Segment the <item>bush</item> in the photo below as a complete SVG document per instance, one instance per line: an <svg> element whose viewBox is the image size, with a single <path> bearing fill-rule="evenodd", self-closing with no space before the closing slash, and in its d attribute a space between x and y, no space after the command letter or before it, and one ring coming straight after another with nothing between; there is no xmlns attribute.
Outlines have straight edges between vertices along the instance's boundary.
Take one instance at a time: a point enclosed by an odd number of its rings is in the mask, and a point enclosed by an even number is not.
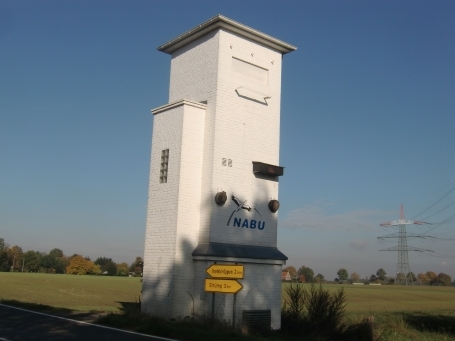
<svg viewBox="0 0 455 341"><path fill-rule="evenodd" d="M284 305L282 309L282 331L294 335L310 335L320 337L332 337L341 335L347 328L344 322L346 301L346 295L343 288L340 289L333 293L323 289L321 284L317 288L313 283L307 290L304 286L297 284L291 284L284 288L289 298Z"/></svg>
<svg viewBox="0 0 455 341"><path fill-rule="evenodd" d="M346 297L343 288L332 294L330 294L328 290L324 290L321 285L317 289L313 284L309 290L306 301L307 319L311 332L320 334L324 331L328 332L329 334L337 332L344 329L343 319L345 315Z"/></svg>

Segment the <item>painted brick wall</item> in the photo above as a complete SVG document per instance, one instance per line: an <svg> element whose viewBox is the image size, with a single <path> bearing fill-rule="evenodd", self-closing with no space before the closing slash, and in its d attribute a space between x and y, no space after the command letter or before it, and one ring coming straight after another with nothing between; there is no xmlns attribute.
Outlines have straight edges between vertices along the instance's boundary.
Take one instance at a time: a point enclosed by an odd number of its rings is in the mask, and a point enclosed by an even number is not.
<svg viewBox="0 0 455 341"><path fill-rule="evenodd" d="M198 242L201 206L201 195L203 151L204 133L205 109L194 108L186 105L183 125L181 153L181 168L179 182L179 198L177 224L177 246L175 258L174 283L173 316L179 318L187 316L191 316L192 306L192 300L188 292L192 293L193 289L194 263L191 258L191 254L197 246Z"/></svg>
<svg viewBox="0 0 455 341"><path fill-rule="evenodd" d="M154 116L147 225L144 262L143 305L147 311L167 317L180 318L190 315L193 305L189 292L194 296L194 308L197 314L210 313L212 295L203 291L206 268L218 259L193 260L191 253L199 243L213 242L275 247L277 242L277 214L271 213L267 206L270 199L278 199L278 181L255 176L252 171L252 160L279 165L280 98L282 54L223 29L218 29L182 47L172 54L169 103L185 99L196 102L206 102L205 110L193 105L184 105L165 110ZM272 309L272 327L280 329L281 293L281 262L225 259L225 263L240 261L245 265L244 289L237 295L237 318L241 318L241 310ZM232 319L232 295L216 295L216 314L227 320ZM160 153L163 148L170 148L169 180L167 184L159 184ZM233 226L235 219L244 223L245 219L263 223L264 230ZM225 190L229 197L225 205L220 207L214 201L215 193ZM241 210L232 214L237 208L230 195L234 195L251 207L251 211ZM232 167L222 165L222 158L232 160ZM261 101L261 94L271 97ZM254 99L244 95L254 93Z"/></svg>
<svg viewBox="0 0 455 341"><path fill-rule="evenodd" d="M214 31L184 46L173 53L171 59L170 85L169 94L169 103L183 99L187 99L196 102L207 101L209 97L213 98L216 88L218 65L218 33Z"/></svg>
<svg viewBox="0 0 455 341"><path fill-rule="evenodd" d="M216 95L218 71L219 32L214 31L184 46L172 54L171 62L170 85L170 90L169 101L172 102L184 98L198 102L207 101L207 107L206 120L204 126L204 134L205 138L203 150L204 154L202 173L203 182L201 186L201 192L206 195L202 197L204 212L207 214L202 214L201 219L201 226L209 226L210 223L208 211L212 210L213 196L211 192L206 190L210 184L213 166L212 164L214 144L216 113ZM200 228L199 235L200 240L208 240L208 236L210 232L208 228Z"/></svg>
<svg viewBox="0 0 455 341"><path fill-rule="evenodd" d="M205 212L206 217L201 220L207 225L200 227L209 231L207 240L217 242L269 246L276 246L277 236L277 214L272 214L267 206L270 199L278 199L278 182L256 178L252 172L252 160L279 165L279 130L281 71L281 54L275 51L226 31L219 30L219 57L215 115L207 116L214 120L213 155L207 154L204 163L212 169L212 176L205 179L202 197L210 202L211 210ZM235 215L238 218L265 222L265 230L239 228L226 225L236 206L230 198L223 207L219 207L211 200L219 187L225 190L229 196L233 194L250 206L257 209L259 214L254 209L249 212L242 210ZM232 70L232 62L234 58L268 71L267 85ZM260 103L239 96L235 90L241 87L272 96L266 103ZM232 159L232 167L225 167L221 165L222 158Z"/></svg>
<svg viewBox="0 0 455 341"><path fill-rule="evenodd" d="M173 317L184 312L189 312L189 296L182 297L179 290L175 290L175 285L181 289L185 282L192 291L193 263L189 256L196 247L198 236L201 204L200 193L204 132L205 108L188 105L180 105L155 115L153 132L146 233L144 261L144 275L142 301L146 311L168 317ZM164 148L169 150L168 182L163 184L159 182L161 152Z"/></svg>
<svg viewBox="0 0 455 341"><path fill-rule="evenodd" d="M279 126L281 74L281 54L224 30L218 30L196 40L173 53L171 63L170 102L184 98L195 101L207 101L207 111L205 129L202 194L203 206L199 240L203 242L212 242L237 243L249 245L276 246L277 226L277 213L271 214L267 206L270 199L278 199L278 182L254 177L252 173L252 161L259 161L279 165ZM256 230L232 228L233 220L227 225L230 216L236 207L233 201L229 199L225 206L218 208L213 199L218 190L226 191L229 197L233 194L253 208L252 212L240 211L234 218L260 221L266 225L263 231ZM267 84L231 70L233 58L267 70ZM240 97L235 90L242 87L272 96L263 104ZM232 160L232 167L222 166L221 162L223 158Z"/></svg>

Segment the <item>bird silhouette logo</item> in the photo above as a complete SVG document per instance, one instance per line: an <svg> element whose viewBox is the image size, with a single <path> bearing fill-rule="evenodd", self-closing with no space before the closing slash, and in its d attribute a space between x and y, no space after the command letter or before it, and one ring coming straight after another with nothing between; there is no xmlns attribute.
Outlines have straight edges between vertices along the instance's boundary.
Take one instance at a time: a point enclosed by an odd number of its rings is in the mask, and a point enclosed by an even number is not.
<svg viewBox="0 0 455 341"><path fill-rule="evenodd" d="M233 195L232 194L232 199L235 203L237 205L237 209L234 211L237 212L241 209L246 209L247 211L251 211L252 208L244 203L246 203L246 200L242 202L237 198Z"/></svg>
<svg viewBox="0 0 455 341"><path fill-rule="evenodd" d="M233 195L232 194L231 198L237 206L233 211L230 216L227 225L229 226L231 220L234 214L239 211L243 209L248 211L249 213L252 209L255 211L261 216L261 215L257 209L250 206L246 204L247 200L242 201L238 198Z"/></svg>

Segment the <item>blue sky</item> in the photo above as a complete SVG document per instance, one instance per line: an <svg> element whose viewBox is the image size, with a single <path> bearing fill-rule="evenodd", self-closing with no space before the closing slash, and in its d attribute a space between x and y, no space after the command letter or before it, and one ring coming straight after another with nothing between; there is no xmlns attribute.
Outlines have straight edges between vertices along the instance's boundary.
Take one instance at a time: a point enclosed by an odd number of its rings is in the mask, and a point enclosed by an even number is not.
<svg viewBox="0 0 455 341"><path fill-rule="evenodd" d="M382 229L378 224L399 218L399 207L403 202L406 218L425 218L437 224L429 235L455 239L455 130L455 3L448 1L255 1L0 1L0 237L27 250L49 251L57 246L66 254L81 253L94 259L100 256L130 263L143 252L152 123L151 109L167 103L168 96L170 57L155 50L162 44L217 14L221 14L297 46L298 50L284 56L282 86L281 165L285 167L285 175L280 180L279 247L289 258L288 264L297 267L304 265L332 280L340 267L367 277L382 266L389 275L396 272L397 252L379 252L396 242L381 244L376 237L396 231ZM416 240L407 244L450 256L441 258L425 254L410 253L410 267L415 273L427 271L444 272L455 278L455 241L443 240L433 242ZM425 228L410 227L417 232L427 232Z"/></svg>

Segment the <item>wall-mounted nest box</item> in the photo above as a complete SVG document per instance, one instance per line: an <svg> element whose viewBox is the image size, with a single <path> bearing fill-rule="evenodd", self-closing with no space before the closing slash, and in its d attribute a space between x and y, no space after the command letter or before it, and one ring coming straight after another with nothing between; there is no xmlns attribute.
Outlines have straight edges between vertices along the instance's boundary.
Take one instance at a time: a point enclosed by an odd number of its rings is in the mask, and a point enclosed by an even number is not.
<svg viewBox="0 0 455 341"><path fill-rule="evenodd" d="M274 176L282 176L284 173L284 167L263 163L261 162L253 161L253 173L261 174L265 175Z"/></svg>

